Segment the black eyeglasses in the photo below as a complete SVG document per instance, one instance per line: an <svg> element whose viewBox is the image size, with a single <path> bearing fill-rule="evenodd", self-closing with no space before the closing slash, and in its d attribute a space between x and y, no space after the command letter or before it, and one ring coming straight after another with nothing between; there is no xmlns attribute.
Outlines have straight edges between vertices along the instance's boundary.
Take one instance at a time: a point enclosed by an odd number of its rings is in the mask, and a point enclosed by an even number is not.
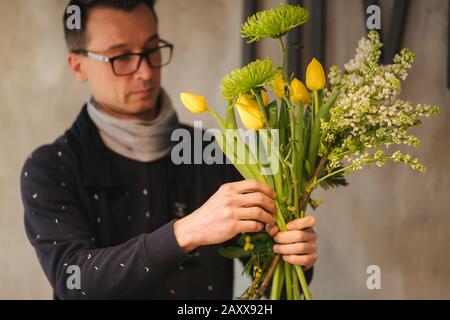
<svg viewBox="0 0 450 320"><path fill-rule="evenodd" d="M144 58L152 68L161 68L169 64L172 58L173 52L173 45L163 40L159 40L159 44L158 47L149 49L139 53L129 53L112 57L108 57L86 50L72 50L73 53L81 54L94 59L111 64L114 74L118 76L125 76L134 74L139 68Z"/></svg>

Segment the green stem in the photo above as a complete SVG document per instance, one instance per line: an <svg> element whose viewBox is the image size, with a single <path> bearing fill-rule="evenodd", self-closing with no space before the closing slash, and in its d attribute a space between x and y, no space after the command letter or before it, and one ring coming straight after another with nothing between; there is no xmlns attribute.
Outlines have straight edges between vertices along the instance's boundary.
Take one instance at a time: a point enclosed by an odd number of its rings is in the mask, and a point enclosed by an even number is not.
<svg viewBox="0 0 450 320"><path fill-rule="evenodd" d="M303 105L304 104L300 103L298 113L297 122L298 126L297 127L298 139L297 143L298 145L297 150L299 151L298 170L298 181L300 185L300 190L303 179L304 161L304 151L303 149L305 148L304 141L304 116Z"/></svg>
<svg viewBox="0 0 450 320"><path fill-rule="evenodd" d="M261 173L261 167L254 157L248 146L242 141L236 131L238 130L230 129L225 132L223 136L224 141L224 145L219 144L222 149L229 159L238 169L244 167L248 169L257 180L262 182L267 183L266 179ZM244 159L241 157L244 156ZM246 160L249 159L249 162Z"/></svg>
<svg viewBox="0 0 450 320"><path fill-rule="evenodd" d="M206 112L207 112L215 118L221 128L222 131L224 132L226 129L226 124L224 120L213 110L209 108L207 108Z"/></svg>
<svg viewBox="0 0 450 320"><path fill-rule="evenodd" d="M316 181L314 185L314 186L319 184L321 182L327 179L336 174L343 172L351 167L353 165L349 165L349 166L344 167L329 174L324 176Z"/></svg>
<svg viewBox="0 0 450 320"><path fill-rule="evenodd" d="M236 129L238 128L236 118L234 107L233 105L234 103L233 101L229 101L226 108L227 108L226 117L225 121L227 129Z"/></svg>
<svg viewBox="0 0 450 320"><path fill-rule="evenodd" d="M277 265L277 269L278 267L280 271L280 279L279 283L280 283L277 293L277 300L281 300L280 299L284 284L285 284L285 273L283 272L282 265L283 261L282 261Z"/></svg>
<svg viewBox="0 0 450 320"><path fill-rule="evenodd" d="M319 107L319 102L318 91L314 91L314 110L312 120L312 125L308 151L308 155L307 160L310 168L314 168L316 164L316 160L321 137Z"/></svg>
<svg viewBox="0 0 450 320"><path fill-rule="evenodd" d="M291 270L292 274L293 284L293 296L294 300L301 300L301 295L299 285L298 277L297 277L295 269Z"/></svg>
<svg viewBox="0 0 450 320"><path fill-rule="evenodd" d="M282 62L283 78L285 80L287 80L287 62L286 64L287 59L287 55L286 48L283 41L282 37L279 37L278 40L279 45L282 52Z"/></svg>
<svg viewBox="0 0 450 320"><path fill-rule="evenodd" d="M307 201L309 194L313 189L309 187L313 184L312 183L320 173L326 164L327 158L326 156L323 156L314 172L313 176L306 189L303 193L301 201L299 208L301 211L301 217L304 217L307 205ZM270 270L275 270L275 269L281 260L281 255L277 254L273 260L269 268L269 272L265 275L260 289L256 295L253 298L257 300L263 295L264 291L268 284L271 279L273 272L271 274ZM299 278L302 289L306 299L311 298L306 280L304 276L303 271L300 266L295 266L295 269L299 275ZM280 231L286 231L286 225L283 230L278 224ZM279 211L279 205L277 200L276 205ZM298 271L298 267L300 268Z"/></svg>
<svg viewBox="0 0 450 320"><path fill-rule="evenodd" d="M326 175L319 179L315 182L314 186L318 185L319 183L331 177L332 176L342 172L344 172L349 169L354 165L352 164L335 171L334 171L331 173ZM368 163L375 162L382 160L386 160L392 158L392 156L391 155L387 155L379 159L369 159L362 161L361 161L360 165L363 165Z"/></svg>
<svg viewBox="0 0 450 320"><path fill-rule="evenodd" d="M299 192L298 190L299 186L299 182L297 179L298 175L297 170L298 170L297 159L298 152L297 147L295 131L296 126L295 115L295 109L290 102L289 99L284 98L289 108L290 114L290 122L291 140L292 160L290 168L292 178L292 182L294 195L294 214L298 219L299 209Z"/></svg>
<svg viewBox="0 0 450 320"><path fill-rule="evenodd" d="M266 128L270 129L270 128L266 111L264 104L262 100L261 93L257 93L253 88L251 91L252 95L256 98L259 108L263 116L266 127Z"/></svg>
<svg viewBox="0 0 450 320"><path fill-rule="evenodd" d="M318 91L316 90L312 93L314 94L314 98L315 104L314 102L315 108L315 115L318 116L319 108L319 104Z"/></svg>
<svg viewBox="0 0 450 320"><path fill-rule="evenodd" d="M280 288L282 286L281 277L281 265L279 264L276 269L274 273L271 290L270 299L273 300L279 300L281 291Z"/></svg>
<svg viewBox="0 0 450 320"><path fill-rule="evenodd" d="M275 200L275 204L277 208L277 214L275 218L276 220L277 225L280 231L285 232L283 231L287 231L286 223L282 213L282 211L279 204L279 202L278 198L276 202Z"/></svg>
<svg viewBox="0 0 450 320"><path fill-rule="evenodd" d="M231 136L231 142L225 134L216 134L216 140L224 153L228 158L234 165L245 179L256 179L261 181L262 177L259 172L255 167L257 165L241 163L243 162L237 157L235 149L233 145L235 140Z"/></svg>
<svg viewBox="0 0 450 320"><path fill-rule="evenodd" d="M286 288L285 286L287 300L292 300L292 275L289 263L284 263L284 268L285 276Z"/></svg>
<svg viewBox="0 0 450 320"><path fill-rule="evenodd" d="M271 138L268 131L265 132L261 132L261 135L265 141L266 144L271 151L271 158L273 154L274 155L276 156L276 161L278 161L278 169L276 173L273 176L275 187L275 191L277 194L277 199L279 199L280 203L284 200L283 185L282 179L283 167L282 160L281 156L276 148L276 146L274 146Z"/></svg>
<svg viewBox="0 0 450 320"><path fill-rule="evenodd" d="M306 279L302 267L298 265L296 265L294 266L298 276L301 286L303 294L306 300L311 300L311 296Z"/></svg>

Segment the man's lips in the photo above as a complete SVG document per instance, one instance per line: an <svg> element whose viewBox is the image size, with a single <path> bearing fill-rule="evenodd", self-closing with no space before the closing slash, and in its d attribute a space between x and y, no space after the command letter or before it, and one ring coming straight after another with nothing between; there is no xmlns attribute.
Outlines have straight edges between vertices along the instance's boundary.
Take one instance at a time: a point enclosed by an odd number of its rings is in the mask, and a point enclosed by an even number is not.
<svg viewBox="0 0 450 320"><path fill-rule="evenodd" d="M134 91L130 94L142 95L146 95L151 94L149 93L153 90L150 88L146 88L148 89L143 89Z"/></svg>

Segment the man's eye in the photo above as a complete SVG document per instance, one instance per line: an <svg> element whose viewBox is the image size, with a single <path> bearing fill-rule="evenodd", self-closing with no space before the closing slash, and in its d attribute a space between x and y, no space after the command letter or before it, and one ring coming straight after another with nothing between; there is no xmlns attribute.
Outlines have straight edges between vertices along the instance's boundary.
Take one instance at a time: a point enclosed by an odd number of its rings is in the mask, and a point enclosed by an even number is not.
<svg viewBox="0 0 450 320"><path fill-rule="evenodd" d="M130 55L126 55L124 56L118 57L117 60L121 62L126 62L131 60L132 58L132 56Z"/></svg>
<svg viewBox="0 0 450 320"><path fill-rule="evenodd" d="M155 51L159 49L161 47L157 46L153 46L151 47L143 49L146 51Z"/></svg>

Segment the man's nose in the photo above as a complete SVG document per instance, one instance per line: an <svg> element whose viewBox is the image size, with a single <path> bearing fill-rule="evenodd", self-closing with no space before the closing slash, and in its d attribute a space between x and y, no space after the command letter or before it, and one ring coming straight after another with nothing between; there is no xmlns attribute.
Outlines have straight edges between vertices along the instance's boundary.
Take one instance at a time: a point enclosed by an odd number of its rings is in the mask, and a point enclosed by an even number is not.
<svg viewBox="0 0 450 320"><path fill-rule="evenodd" d="M139 67L135 74L135 76L137 79L141 79L148 80L152 78L153 74L153 68L152 68L147 60L148 59L143 58Z"/></svg>

